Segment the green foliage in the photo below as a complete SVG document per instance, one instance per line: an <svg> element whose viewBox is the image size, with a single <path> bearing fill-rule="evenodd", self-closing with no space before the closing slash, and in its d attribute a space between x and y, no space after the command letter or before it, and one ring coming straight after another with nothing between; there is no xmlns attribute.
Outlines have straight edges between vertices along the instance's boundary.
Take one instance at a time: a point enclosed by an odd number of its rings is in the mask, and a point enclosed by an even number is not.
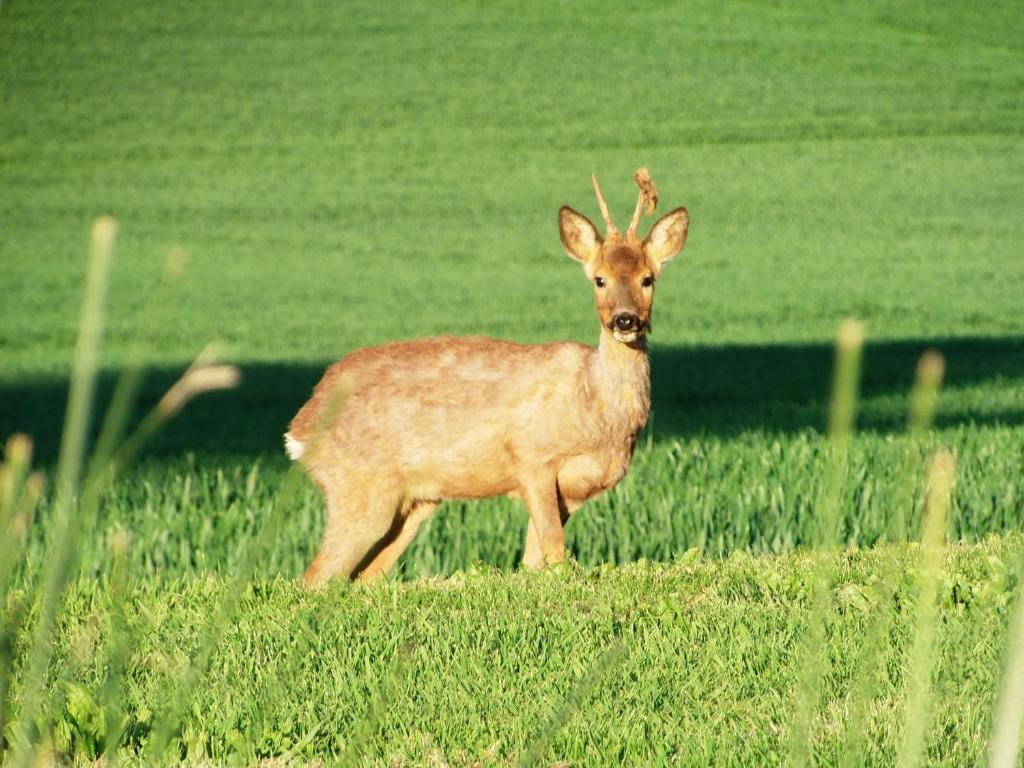
<svg viewBox="0 0 1024 768"><path fill-rule="evenodd" d="M817 698L808 726L811 761L893 764L906 734L908 668L921 570L916 547L899 544L831 556L793 551L816 540L821 497L835 498L839 541L859 548L918 535L923 459L933 447L952 447L959 464L948 531L958 544L937 586L925 758L929 764L974 765L984 759L1011 606L1019 584L1018 536L1024 517L1024 259L1021 15L1016 8L916 2L902 5L642 4L408 4L168 5L6 0L0 9L0 437L26 431L53 477L85 271L82 244L91 221L109 212L121 223L110 287L97 402L113 400L115 371L143 364L136 415L148 412L207 341L220 339L246 376L242 389L201 400L159 436L154 455L81 505L31 493L3 508L1 637L4 746L24 747L17 731L82 764L114 749L128 763L352 760L376 764L498 764L565 759L574 764L781 763L801 695ZM400 562L401 582L303 595L291 580L311 559L323 523L316 490L288 474L279 436L328 363L361 345L441 333L482 333L530 341L597 338L587 286L558 244L554 214L563 202L595 214L588 176L595 169L620 221L633 202L635 166L649 165L666 206L687 205L693 224L688 247L659 283L653 335L654 415L626 480L572 518L566 534L577 565L541 574L516 573L526 518L507 500L445 504ZM857 428L831 491L825 431L834 328L851 314L868 328ZM916 442L904 434L916 358L936 346L948 363L934 431ZM74 516L73 579L50 633L39 593L66 513ZM823 663L800 693L801 638L820 620ZM150 303L173 245L192 253L178 286ZM38 709L22 672L32 649L46 667ZM852 711L865 726L858 749L848 753Z"/></svg>
<svg viewBox="0 0 1024 768"><path fill-rule="evenodd" d="M810 542L815 531L815 506L825 479L827 448L825 438L808 430L786 439L756 433L725 439L715 436L681 438L640 445L629 475L615 488L585 506L568 522L566 542L577 560L586 566L642 559L668 561L693 548L717 557L739 549L759 553L783 553ZM79 539L82 573L99 576L110 568L107 531L124 529L130 535L129 569L138 578L162 580L249 568L266 577L300 575L315 552L322 527L322 501L318 490L302 477L294 497L280 496L289 475L280 459L233 461L214 456L189 456L179 459L148 459L114 485L101 503L99 519ZM973 541L995 532L1019 530L1024 519L1024 485L1006 479L1024 476L1024 443L1017 428L993 427L980 436L975 429L962 427L931 434L926 443L951 447L960 457L949 530L954 538ZM519 566L527 518L521 505L507 500L447 503L426 525L401 561L399 574L405 578L449 574L481 561L511 571ZM914 468L923 468L924 449L915 449L905 435L859 434L852 439L842 491L840 541L852 546L869 546L886 539L890 520L903 488L899 473L909 451L922 456ZM254 563L243 544L272 519L279 520L274 542ZM32 529L26 568L36 568L43 558L49 529L45 523ZM912 540L919 537L917 520L924 473L914 479ZM52 512L46 501L37 515L44 522Z"/></svg>
<svg viewBox="0 0 1024 768"><path fill-rule="evenodd" d="M867 323L863 396L843 507L845 541L870 545L888 532L906 447L901 438L916 358L926 346L938 346L948 361L935 441L956 447L962 471L952 525L958 538L1021 527L1024 464L1023 313L1024 170L1018 101L1006 98L1022 75L1017 14L924 4L904 9L710 6L678 12L649 3L620 16L613 6L574 10L542 4L525 11L490 5L433 13L428 6L323 8L313 3L255 11L239 5L171 9L74 4L57 13L16 1L5 5L0 50L6 116L0 127L0 255L0 433L29 432L43 461L55 459L83 265L81 240L93 215L111 212L122 222L102 362L156 366L141 383L141 407L154 403L208 339L222 339L246 376L241 390L201 402L160 438L161 460L124 478L101 509L101 526L85 542L87 573L100 569L105 526L121 524L134 536L141 573L183 574L231 565L239 536L267 518L283 469L280 436L327 364L360 345L438 333L486 333L526 340L597 338L589 288L558 244L554 212L566 201L594 214L588 174L596 168L615 211L632 208L634 166L650 165L666 205L687 204L694 226L687 249L659 283L653 340L654 408L650 441L624 485L580 513L570 526L570 544L584 564L667 558L694 546L709 554L787 551L808 538L819 483L833 332L850 313ZM447 506L426 529L402 565L407 575L449 573L478 560L514 567L524 519L515 506L499 501ZM311 495L286 513L281 543L256 571L295 575L309 558L320 527L318 504ZM142 311L176 242L193 254L172 299ZM100 404L112 397L110 375L100 380Z"/></svg>
<svg viewBox="0 0 1024 768"><path fill-rule="evenodd" d="M866 626L875 611L895 621L873 666L866 764L890 765L899 747L906 665L916 594L917 550L914 546L779 557L736 554L721 560L690 556L671 566L650 564L512 574L478 567L439 581L359 587L338 583L310 595L288 580L255 580L238 597L238 618L217 644L209 669L171 743L182 760L248 763L285 754L300 760L348 756L365 765L424 764L437 759L455 765L515 763L535 743L542 745L541 763L614 764L704 763L727 753L734 764L780 764L793 718L798 642L812 614L811 586L824 556L829 599L824 621L828 650L811 743L817 763L836 764L844 736L851 682L864 647ZM1008 617L1006 603L1019 584L1019 535L951 548L939 597L933 721L928 733L930 765L976 764L983 759ZM229 584L213 579L138 583L125 604L137 642L123 691L131 762L134 745L148 733L153 703L162 703L196 653L201 636ZM101 583L86 579L72 585L56 649L56 666L74 659L76 638L94 624L98 640L91 654L78 660L59 731L60 748L85 763L99 754L106 727L96 698L110 654L110 608ZM559 715L563 702L577 699L577 706ZM880 582L879 573L897 574L892 583Z"/></svg>

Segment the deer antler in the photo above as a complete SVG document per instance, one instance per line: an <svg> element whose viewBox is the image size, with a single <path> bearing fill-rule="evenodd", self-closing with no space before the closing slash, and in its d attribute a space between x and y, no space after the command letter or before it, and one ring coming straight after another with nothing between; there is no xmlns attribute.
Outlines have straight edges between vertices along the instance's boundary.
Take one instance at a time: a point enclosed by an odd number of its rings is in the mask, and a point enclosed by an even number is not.
<svg viewBox="0 0 1024 768"><path fill-rule="evenodd" d="M654 213L659 199L657 191L647 167L641 167L636 172L634 178L640 188L640 192L631 223L627 232L627 239L636 239L636 233L642 209L646 206L646 214L650 215Z"/></svg>
<svg viewBox="0 0 1024 768"><path fill-rule="evenodd" d="M611 237L617 237L621 235L613 222L606 203L604 199L595 174L592 173L592 180L595 193L598 202L606 227L606 236Z"/></svg>

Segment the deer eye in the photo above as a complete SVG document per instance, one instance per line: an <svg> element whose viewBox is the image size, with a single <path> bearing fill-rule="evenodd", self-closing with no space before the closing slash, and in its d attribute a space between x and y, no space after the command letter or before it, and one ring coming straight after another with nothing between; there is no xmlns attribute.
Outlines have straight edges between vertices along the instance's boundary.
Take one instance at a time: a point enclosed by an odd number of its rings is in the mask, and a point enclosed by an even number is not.
<svg viewBox="0 0 1024 768"><path fill-rule="evenodd" d="M653 285L654 279L652 275L648 275L643 278L642 283L642 287L649 287Z"/></svg>
<svg viewBox="0 0 1024 768"><path fill-rule="evenodd" d="M605 286L605 280L603 277L597 276L599 277L595 277L594 281L597 287L601 288Z"/></svg>

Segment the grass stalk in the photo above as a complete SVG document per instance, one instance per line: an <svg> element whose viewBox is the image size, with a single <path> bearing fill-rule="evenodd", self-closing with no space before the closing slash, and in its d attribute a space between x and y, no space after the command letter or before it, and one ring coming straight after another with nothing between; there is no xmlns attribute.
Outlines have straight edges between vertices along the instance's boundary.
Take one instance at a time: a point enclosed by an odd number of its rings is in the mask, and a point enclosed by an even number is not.
<svg viewBox="0 0 1024 768"><path fill-rule="evenodd" d="M613 666L617 663L624 653L624 646L620 643L615 643L609 647L596 659L591 667L568 693L564 699L552 712L517 762L517 768L530 768L537 764L553 737L583 705L601 680Z"/></svg>
<svg viewBox="0 0 1024 768"><path fill-rule="evenodd" d="M994 726L989 748L989 768L1012 768L1019 765L1021 721L1024 716L1024 584L1019 585L1011 622L1002 684L994 715ZM1019 558L1024 564L1024 547Z"/></svg>
<svg viewBox="0 0 1024 768"><path fill-rule="evenodd" d="M86 520L94 519L102 495L120 468L133 459L151 436L193 398L205 392L235 386L240 375L234 367L212 364L209 346L116 451L113 447L124 428L140 375L139 367L130 368L120 379L84 482L82 474L97 372L98 348L103 326L103 308L116 226L111 218L101 218L93 227L87 281L59 461L50 555L38 601L38 615L32 642L23 667L19 707L11 765L26 766L35 754L39 735L33 728L40 710L48 663L52 654L51 639L61 598L71 570L75 542ZM127 651L128 637L114 637L114 665L105 690L108 700L120 680ZM176 275L181 260L173 257L164 278ZM116 551L113 579L122 579L124 567L118 568ZM58 690L56 704L62 707L63 697ZM66 674L61 675L56 688L60 688ZM113 715L112 706L105 707Z"/></svg>
<svg viewBox="0 0 1024 768"><path fill-rule="evenodd" d="M122 436L143 376L143 349L137 342L130 352L129 361L120 374L104 418L92 455L87 477L99 473L107 464L119 440ZM159 315L159 311L167 302L182 273L187 260L185 252L175 247L168 255L160 281L155 291L148 300L135 324L139 330L137 338L152 338L155 323Z"/></svg>
<svg viewBox="0 0 1024 768"><path fill-rule="evenodd" d="M842 509L841 498L847 471L849 443L855 417L864 335L863 326L857 321L847 320L841 326L837 335L832 399L830 404L826 477L817 507L813 540L821 549L833 546L838 540ZM826 626L830 605L829 582L833 559L823 550L812 574L812 595L807 627L799 653L802 662L799 666L793 724L790 734L788 761L789 765L804 765L811 760L811 732L827 664L826 651Z"/></svg>
<svg viewBox="0 0 1024 768"><path fill-rule="evenodd" d="M933 456L929 465L928 486L922 526L920 573L918 579L918 598L915 606L914 637L907 661L907 704L904 737L898 757L899 768L917 768L924 756L926 735L931 715L930 682L938 608L937 600L946 549L945 542L955 468L955 457L948 450L939 450Z"/></svg>
<svg viewBox="0 0 1024 768"><path fill-rule="evenodd" d="M22 768L31 762L37 738L33 725L40 706L47 666L52 653L51 639L57 612L68 574L71 550L71 522L77 511L77 492L86 445L89 421L96 381L99 342L102 331L104 308L117 223L110 217L102 217L93 224L84 300L79 325L79 336L74 355L67 409L58 462L52 552L42 581L36 625L23 670L23 678L11 765Z"/></svg>
<svg viewBox="0 0 1024 768"><path fill-rule="evenodd" d="M104 310L114 241L117 229L116 221L109 217L102 217L93 224L84 300L79 325L79 336L75 349L67 407L58 462L56 489L58 506L69 503L75 495L81 474L96 383L99 341L102 334Z"/></svg>
<svg viewBox="0 0 1024 768"><path fill-rule="evenodd" d="M123 734L125 719L120 700L125 669L134 640L129 630L124 611L128 580L126 557L131 538L125 530L115 530L110 535L111 570L108 585L112 613L109 646L109 666L99 693L98 703L102 710L106 731L102 758L107 766L115 766L118 761L117 747ZM117 472L112 460L118 441L122 437L143 377L143 348L137 343L131 351L129 361L120 374L98 436L86 476L86 485L97 498ZM136 323L140 329L139 338L150 338L161 309L165 306L187 263L187 256L183 250L174 247L169 253L157 288L147 301ZM139 448L160 424L151 421L146 435L134 439ZM128 457L122 452L117 458L122 467ZM95 504L92 511L99 510Z"/></svg>
<svg viewBox="0 0 1024 768"><path fill-rule="evenodd" d="M933 426L937 409L939 392L944 374L945 364L943 357L937 351L929 350L922 355L918 363L916 378L911 394L908 422L909 444L898 477L898 493L890 526L890 539L901 543L909 540L910 533L908 523L914 508L920 473L922 443L927 433Z"/></svg>
<svg viewBox="0 0 1024 768"><path fill-rule="evenodd" d="M5 462L0 470L0 599L6 596L14 572L18 554L26 536L31 519L42 491L43 481L42 475L38 473L29 474L32 451L32 442L26 435L14 435L8 441L5 453Z"/></svg>
<svg viewBox="0 0 1024 768"><path fill-rule="evenodd" d="M853 429L858 393L864 336L863 326L856 320L847 320L841 326L837 335L835 368L832 399L830 405L828 435L829 439L827 479L825 485L824 497L817 509L818 530L815 541L818 546L830 547L838 542L842 511L841 496L847 472L850 437Z"/></svg>
<svg viewBox="0 0 1024 768"><path fill-rule="evenodd" d="M118 763L117 749L123 735L126 721L124 708L121 704L122 684L129 656L134 643L125 614L125 605L128 583L127 557L130 544L130 536L125 530L114 531L110 538L112 565L108 586L111 608L111 631L108 669L98 697L106 730L103 752L101 758L106 768L114 768Z"/></svg>
<svg viewBox="0 0 1024 768"><path fill-rule="evenodd" d="M0 468L0 751L7 747L4 742L8 698L15 666L15 641L25 610L24 600L9 601L9 592L17 554L23 546L43 485L42 477L39 473L28 474L32 448L31 440L23 435L14 435L9 440L6 447L4 464Z"/></svg>
<svg viewBox="0 0 1024 768"><path fill-rule="evenodd" d="M893 616L889 609L892 594L896 591L898 582L897 563L882 570L876 590L877 602L864 633L865 640L859 656L846 719L846 729L841 755L842 765L850 768L863 763L862 754L866 742L868 712L874 692L874 677L883 654L890 622ZM918 362L915 384L911 392L908 422L909 443L898 479L899 489L895 514L902 517L894 527L901 539L907 536L906 508L914 509L921 443L934 422L940 387L944 371L944 360L939 353L931 350L924 353Z"/></svg>
<svg viewBox="0 0 1024 768"><path fill-rule="evenodd" d="M282 516L278 513L265 522L259 533L243 545L247 551L238 561L250 565L238 569L229 580L229 585L213 612L212 619L202 635L198 649L186 674L182 676L163 710L154 720L153 732L144 750L147 761L156 762L163 757L174 736L197 685L205 673L223 633L229 627L247 583L252 577L261 554L274 539ZM352 382L346 377L341 377L314 426L313 432L306 444L306 456L314 456L351 392ZM296 465L289 471L275 505L275 511L289 509L299 497L304 479L302 470ZM167 408L174 404L176 398L169 398ZM366 729L370 724L364 723L361 727Z"/></svg>
<svg viewBox="0 0 1024 768"><path fill-rule="evenodd" d="M365 764L364 750L386 709L400 689L400 684L405 677L412 653L411 647L407 645L398 649L384 674L372 691L364 715L355 725L354 731L350 736L337 764L345 766L355 766Z"/></svg>

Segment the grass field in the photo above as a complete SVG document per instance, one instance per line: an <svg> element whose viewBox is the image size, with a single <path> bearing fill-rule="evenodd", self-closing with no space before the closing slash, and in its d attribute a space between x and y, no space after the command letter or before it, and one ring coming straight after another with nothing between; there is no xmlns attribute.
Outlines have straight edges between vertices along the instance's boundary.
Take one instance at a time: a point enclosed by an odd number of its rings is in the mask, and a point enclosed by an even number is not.
<svg viewBox="0 0 1024 768"><path fill-rule="evenodd" d="M403 758L408 763L516 762L546 716L608 647L624 649L585 705L547 743L544 761L597 762L774 763L784 755L795 704L792 639L807 622L807 595L763 596L809 568L806 554L826 472L825 428L835 329L845 316L867 325L861 405L840 501L842 544L897 544L851 555L859 584L885 558L914 559L894 518L905 504L902 468L934 446L952 447L959 461L949 531L978 591L996 571L1006 578L968 609L946 595L935 687L940 714L927 734L929 763L975 764L985 752L1019 543L1024 511L1024 55L1024 15L1011 5L869 3L823 9L817 3L635 4L460 4L443 12L429 4L147 5L5 1L0 11L0 435L31 433L39 466L54 474L92 220L109 212L119 221L97 403L105 405L122 366L146 365L137 414L150 407L210 340L244 372L242 387L194 402L114 484L82 535L57 649L110 614L111 530L127 529L130 602L142 634L125 679L125 701L137 723L125 756L137 760L165 673L189 658L190 628L238 573L247 574L238 622L214 654L210 681L175 733L183 755L244 762L270 756ZM635 167L649 165L667 208L686 204L693 220L687 248L659 281L652 341L654 413L628 478L570 520L567 537L581 571L516 576L526 514L505 500L444 505L401 561L402 578L459 575L451 590L434 581L300 597L293 584L319 542L321 503L308 483L290 495L280 435L327 365L358 346L443 333L595 342L598 330L588 284L558 244L556 210L565 202L597 218L588 176L594 169L619 220L633 207ZM903 681L898 665L911 628L897 619L870 736L869 762L888 765L901 738ZM948 364L935 429L919 446L905 437L908 396L920 352L939 348ZM814 742L823 765L841 750L849 674L829 674ZM54 501L44 497L13 589L29 591L47 560ZM97 753L88 730L54 692L54 739L84 761ZM838 670L853 666L860 615L837 604L829 639ZM190 255L177 287L152 301L169 250L179 245ZM391 674L416 695L386 699L373 719L366 702ZM85 663L64 671L88 700L101 673ZM267 695L218 709L232 683ZM246 546L272 520L272 546ZM420 638L394 675L390 656ZM263 669L238 666L255 657L280 661ZM678 564L603 568L642 559ZM744 641L762 651L748 665Z"/></svg>
<svg viewBox="0 0 1024 768"><path fill-rule="evenodd" d="M180 737L192 759L256 761L283 753L300 760L327 754L351 756L358 765L508 764L546 736L550 755L578 766L611 763L781 765L792 711L789 690L799 662L792 648L807 624L814 563L806 557L756 558L738 554L723 561L687 560L667 567L642 564L572 573L522 574L476 571L453 580L361 590L338 584L324 594L304 595L294 582L264 581L247 588L238 603L239 620L226 633ZM899 748L904 714L902 661L911 639L905 629L915 560L908 552L881 550L845 556L829 573L838 609L829 619L830 657L815 745L820 764L838 765L848 739L870 732L867 764L893 764ZM1017 579L1018 537L953 551L942 595L931 763L975 765L983 760L1005 636L1005 607ZM141 639L125 700L132 714L129 739L143 744L167 692L175 690L201 643L202 627L224 594L217 582L199 579L156 588L142 583L127 601ZM102 745L105 732L97 700L109 657L92 649L111 623L102 588L81 583L68 598L75 610L94 616L93 637L69 633L57 645L79 679L59 738L66 747ZM894 631L885 656L877 661L880 684L861 720L849 716L851 693L873 609L893 613ZM879 570L900 569L906 574L884 601L876 602ZM580 706L555 733L550 725L567 698L580 697Z"/></svg>

